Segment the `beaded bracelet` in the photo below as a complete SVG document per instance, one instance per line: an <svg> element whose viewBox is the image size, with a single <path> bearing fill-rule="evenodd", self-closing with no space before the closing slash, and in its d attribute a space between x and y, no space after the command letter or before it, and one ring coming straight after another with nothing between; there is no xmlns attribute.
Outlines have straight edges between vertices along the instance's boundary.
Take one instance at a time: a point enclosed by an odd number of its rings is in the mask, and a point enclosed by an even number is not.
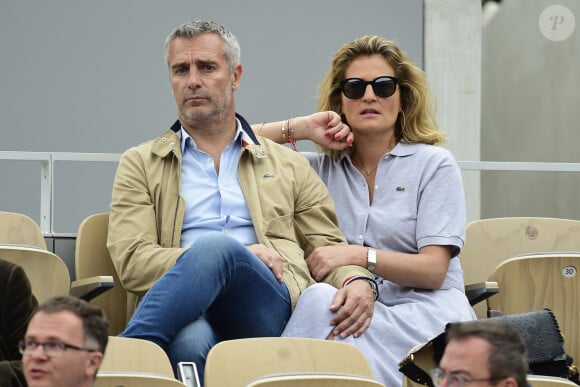
<svg viewBox="0 0 580 387"><path fill-rule="evenodd" d="M292 149L295 151L297 151L297 149L295 139L292 137L291 122L292 117L288 119L287 128L287 134L288 140Z"/></svg>
<svg viewBox="0 0 580 387"><path fill-rule="evenodd" d="M285 142L286 134L286 120L283 120L282 123L282 137Z"/></svg>

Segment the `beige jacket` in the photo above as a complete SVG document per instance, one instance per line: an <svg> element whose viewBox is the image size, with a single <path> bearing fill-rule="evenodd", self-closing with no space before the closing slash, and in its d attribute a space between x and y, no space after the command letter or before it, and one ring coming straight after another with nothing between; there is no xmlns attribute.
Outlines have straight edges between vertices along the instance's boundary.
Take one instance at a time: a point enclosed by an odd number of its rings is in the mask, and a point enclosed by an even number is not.
<svg viewBox="0 0 580 387"><path fill-rule="evenodd" d="M108 239L109 251L124 287L129 291L139 295L144 294L156 280L171 268L184 250L179 247L185 204L180 194L181 184L181 154L179 130L181 125L177 122L160 137L130 149L123 154L118 167L113 188ZM305 259L317 246L345 244L345 239L338 227L332 199L324 184L302 155L264 138L258 140L245 120L238 115L245 133L244 139L247 144L241 152L238 170L239 179L259 242L278 252L284 261L283 277L291 296L293 307L301 292L315 282L309 274ZM362 275L372 278L372 274L360 266L347 266L334 269L324 280L339 289L348 277Z"/></svg>

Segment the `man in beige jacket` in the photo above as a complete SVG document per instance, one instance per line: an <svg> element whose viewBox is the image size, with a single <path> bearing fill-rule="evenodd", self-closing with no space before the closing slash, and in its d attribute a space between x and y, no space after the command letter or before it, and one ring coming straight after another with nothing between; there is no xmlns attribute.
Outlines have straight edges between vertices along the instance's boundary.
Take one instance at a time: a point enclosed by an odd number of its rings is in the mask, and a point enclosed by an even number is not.
<svg viewBox="0 0 580 387"><path fill-rule="evenodd" d="M174 365L180 361L195 361L203 381L203 367L208 350L221 340L260 336L278 336L282 331L301 292L314 282L304 259L317 247L347 243L338 227L332 199L325 186L303 156L287 148L255 135L244 118L235 113L234 92L239 86L242 71L237 40L226 28L212 22L195 21L176 28L166 40L166 56L173 93L177 104L179 120L160 137L128 150L120 161L113 189L108 242L109 250L124 287L131 292L144 296L122 336L150 339L166 349ZM339 291L334 303L341 306L336 319L356 325L368 319L373 310L372 274L361 267L347 266L332 270L323 280L340 289L347 279L357 278ZM290 128L281 128L290 136Z"/></svg>

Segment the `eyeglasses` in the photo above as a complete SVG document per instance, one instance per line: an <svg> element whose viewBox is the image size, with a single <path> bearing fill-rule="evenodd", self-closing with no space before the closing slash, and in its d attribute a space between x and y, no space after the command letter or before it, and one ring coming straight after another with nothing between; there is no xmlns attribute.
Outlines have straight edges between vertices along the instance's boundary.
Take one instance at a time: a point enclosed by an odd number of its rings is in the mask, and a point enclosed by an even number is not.
<svg viewBox="0 0 580 387"><path fill-rule="evenodd" d="M365 93L367 85L371 85L374 93L379 97L386 98L392 96L395 92L399 79L391 76L380 76L371 81L366 81L359 78L349 78L341 80L339 84L340 89L347 98L352 99L357 99L362 97Z"/></svg>
<svg viewBox="0 0 580 387"><path fill-rule="evenodd" d="M41 346L45 355L49 357L61 357L66 349L70 349L79 351L92 352L97 352L97 349L93 349L83 348L69 344L57 341L42 343L32 340L21 340L19 343L19 349L20 353L24 355L28 355L35 351L39 346Z"/></svg>
<svg viewBox="0 0 580 387"><path fill-rule="evenodd" d="M431 370L431 374L435 387L439 387L445 378L447 378L447 387L461 387L468 383L477 382L490 381L494 381L501 380L507 377L479 378L475 378L469 379L465 377L460 374L454 373L448 373L440 368L435 368Z"/></svg>

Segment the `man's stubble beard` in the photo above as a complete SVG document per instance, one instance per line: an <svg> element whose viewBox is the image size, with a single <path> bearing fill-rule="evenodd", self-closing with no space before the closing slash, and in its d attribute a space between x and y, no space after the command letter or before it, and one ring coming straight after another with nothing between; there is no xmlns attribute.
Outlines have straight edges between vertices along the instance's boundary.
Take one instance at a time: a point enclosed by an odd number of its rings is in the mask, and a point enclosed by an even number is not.
<svg viewBox="0 0 580 387"><path fill-rule="evenodd" d="M233 104L233 90L231 89L231 85L228 85L225 95L217 101L217 103L214 109L208 112L200 113L202 112L188 112L186 108L180 109L180 115L185 122L189 127L202 129L205 128L211 128L217 123L223 122L229 109L231 104ZM214 100L210 100L211 103Z"/></svg>

